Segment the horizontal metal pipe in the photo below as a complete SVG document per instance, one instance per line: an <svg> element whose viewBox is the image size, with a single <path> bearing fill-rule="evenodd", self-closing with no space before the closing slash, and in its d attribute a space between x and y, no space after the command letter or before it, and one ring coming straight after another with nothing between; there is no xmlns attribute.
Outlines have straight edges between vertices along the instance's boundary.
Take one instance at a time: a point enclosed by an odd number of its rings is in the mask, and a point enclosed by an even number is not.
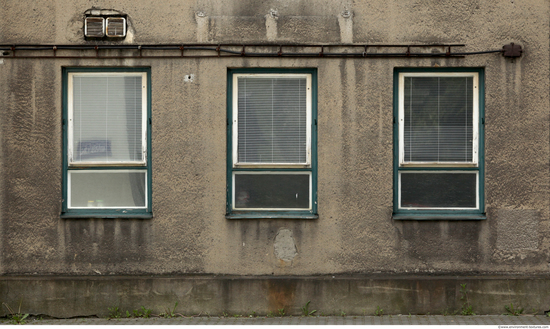
<svg viewBox="0 0 550 329"><path fill-rule="evenodd" d="M143 46L135 45L98 45L93 47L93 48L102 49L138 49Z"/></svg>
<svg viewBox="0 0 550 329"><path fill-rule="evenodd" d="M87 46L75 47L57 46L57 50L93 50L96 48ZM51 49L46 49L49 50L53 50ZM17 50L19 50L18 48Z"/></svg>
<svg viewBox="0 0 550 329"><path fill-rule="evenodd" d="M256 55L248 56L234 55L188 55L182 56L175 55L167 56L163 55L155 56L52 56L48 55L40 56L28 56L2 57L9 59L170 59L193 58L222 58L251 57L280 57L295 58L299 57L306 58L322 58L322 56L294 56L271 54L258 54ZM400 58L413 57L417 58L428 57L436 57L432 55L424 54L412 55L400 54L388 54L380 53L378 54L374 53L367 56L331 56L326 58L363 58L367 57L372 58ZM445 57L461 58L466 57L463 55L454 55L446 56L443 54L437 57Z"/></svg>
<svg viewBox="0 0 550 329"><path fill-rule="evenodd" d="M503 50L495 50L471 52L451 52L451 47L461 47L465 45L457 44L393 45L360 45L356 44L324 45L302 44L283 44L279 45L271 44L220 44L216 47L212 44L160 44L138 45L55 45L28 44L24 45L0 45L0 51L12 51L11 55L4 58L68 58L75 59L79 58L88 59L96 58L105 59L148 58L198 58L221 57L327 57L335 58L384 57L462 57L468 55L486 54L503 52ZM86 50L95 51L95 56L59 56L55 55L55 50ZM100 56L99 50L140 50L139 54L118 56ZM375 53L366 51L369 47L402 48L407 48L407 52ZM435 47L445 47L448 51L439 53L411 53L409 48L432 48ZM141 50L156 51L182 51L181 55L142 56ZM54 51L54 56L16 55L17 51L44 51ZM319 48L320 52L283 52L283 47ZM324 52L332 47L343 48L347 47L354 48L361 47L365 52ZM246 52L246 47L250 48L261 47L272 47L277 48L278 52ZM184 55L184 51L215 51L217 55ZM221 47L238 47L242 50L225 49Z"/></svg>
<svg viewBox="0 0 550 329"><path fill-rule="evenodd" d="M255 53L251 54L241 55L243 57L285 57L278 54L274 53L268 53L264 54L260 53ZM228 57L226 56L219 56L222 57Z"/></svg>
<svg viewBox="0 0 550 329"><path fill-rule="evenodd" d="M148 50L181 50L181 48L179 47L156 47L142 46L141 48L137 48L137 49Z"/></svg>
<svg viewBox="0 0 550 329"><path fill-rule="evenodd" d="M136 45L120 45L98 44L99 45L85 44L70 45L64 44L59 45L49 44L1 44L0 48L5 47L9 49L12 47L39 47L49 49L56 47L58 48L63 47L86 47L95 48L96 46L102 49L107 49L111 47L118 49L124 48L147 47L214 47L277 47L363 47L412 47L464 47L464 44L271 44L244 44L229 43L225 44L158 44Z"/></svg>
<svg viewBox="0 0 550 329"><path fill-rule="evenodd" d="M277 56L288 56L305 57L321 57L319 52L315 53L280 53L276 53ZM248 53L247 54L248 56Z"/></svg>
<svg viewBox="0 0 550 329"><path fill-rule="evenodd" d="M472 55L481 54L496 53L503 52L503 50L492 50L490 51L471 52L467 52L457 53L451 53L454 55Z"/></svg>
<svg viewBox="0 0 550 329"><path fill-rule="evenodd" d="M186 50L210 50L215 51L219 50L217 48L205 47L185 47L184 45L183 49ZM238 53L240 54L240 52L235 52ZM220 51L222 51L221 48ZM228 51L226 52L231 52L229 51Z"/></svg>

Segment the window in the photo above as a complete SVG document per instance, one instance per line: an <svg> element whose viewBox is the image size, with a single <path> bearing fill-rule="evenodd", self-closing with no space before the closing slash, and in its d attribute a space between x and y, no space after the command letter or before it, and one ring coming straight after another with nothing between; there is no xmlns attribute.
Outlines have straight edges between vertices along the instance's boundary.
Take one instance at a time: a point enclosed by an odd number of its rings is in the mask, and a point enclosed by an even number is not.
<svg viewBox="0 0 550 329"><path fill-rule="evenodd" d="M228 125L227 218L317 218L316 185L316 71L312 69L233 69L228 71Z"/></svg>
<svg viewBox="0 0 550 329"><path fill-rule="evenodd" d="M394 92L395 123L394 132L394 219L484 219L484 191L483 178L484 174L483 147L483 71L479 69L400 69L395 71Z"/></svg>
<svg viewBox="0 0 550 329"><path fill-rule="evenodd" d="M143 68L66 68L63 73L64 81L64 152L63 217L138 218L151 218L150 117L150 70Z"/></svg>

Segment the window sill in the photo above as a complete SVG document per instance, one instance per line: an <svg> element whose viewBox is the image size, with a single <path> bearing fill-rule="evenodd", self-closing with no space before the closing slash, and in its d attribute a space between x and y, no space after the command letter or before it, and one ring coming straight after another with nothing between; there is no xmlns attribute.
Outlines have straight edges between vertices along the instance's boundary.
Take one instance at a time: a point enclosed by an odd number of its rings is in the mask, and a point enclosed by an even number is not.
<svg viewBox="0 0 550 329"><path fill-rule="evenodd" d="M392 216L393 220L486 220L487 218L485 213L481 214L393 214Z"/></svg>
<svg viewBox="0 0 550 329"><path fill-rule="evenodd" d="M88 219L92 218L115 219L148 219L153 218L153 213L143 213L135 214L129 213L125 214L115 213L117 214L87 213L62 213L59 218L66 219Z"/></svg>
<svg viewBox="0 0 550 329"><path fill-rule="evenodd" d="M249 214L226 214L226 219L317 219L319 218L318 214L280 214L254 213Z"/></svg>

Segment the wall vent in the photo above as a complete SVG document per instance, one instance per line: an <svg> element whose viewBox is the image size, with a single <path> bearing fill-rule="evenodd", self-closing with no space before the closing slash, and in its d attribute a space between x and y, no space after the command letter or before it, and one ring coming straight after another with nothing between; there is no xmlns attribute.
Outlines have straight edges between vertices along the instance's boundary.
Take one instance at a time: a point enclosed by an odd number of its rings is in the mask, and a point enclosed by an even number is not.
<svg viewBox="0 0 550 329"><path fill-rule="evenodd" d="M102 38L105 34L105 19L102 17L86 17L85 22L85 36L88 37Z"/></svg>
<svg viewBox="0 0 550 329"><path fill-rule="evenodd" d="M126 19L122 17L108 17L106 20L106 33L107 37L125 37L126 35Z"/></svg>

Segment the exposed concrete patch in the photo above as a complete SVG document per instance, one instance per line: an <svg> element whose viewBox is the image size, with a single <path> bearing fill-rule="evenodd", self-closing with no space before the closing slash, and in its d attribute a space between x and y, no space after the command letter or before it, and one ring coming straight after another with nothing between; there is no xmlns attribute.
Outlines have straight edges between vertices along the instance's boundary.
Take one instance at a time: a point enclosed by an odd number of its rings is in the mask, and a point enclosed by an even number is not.
<svg viewBox="0 0 550 329"><path fill-rule="evenodd" d="M207 42L208 40L209 30L209 19L204 12L200 11L199 11L195 13L195 18L197 25L197 32L196 34L197 38L197 42Z"/></svg>
<svg viewBox="0 0 550 329"><path fill-rule="evenodd" d="M195 75L194 74L190 74L188 75L184 75L183 81L189 83L194 81L195 77Z"/></svg>
<svg viewBox="0 0 550 329"><path fill-rule="evenodd" d="M93 7L85 11L85 14L88 15L92 15L96 16L103 15L124 15L126 14L121 11L113 9L103 9L93 8Z"/></svg>
<svg viewBox="0 0 550 329"><path fill-rule="evenodd" d="M275 41L277 38L277 29L278 11L275 9L271 9L267 15L265 16L266 20L266 36L269 42L270 41Z"/></svg>
<svg viewBox="0 0 550 329"><path fill-rule="evenodd" d="M338 17L338 21L340 29L340 34L341 42L344 43L353 43L353 21L352 19L353 15L351 11L349 10L344 10Z"/></svg>
<svg viewBox="0 0 550 329"><path fill-rule="evenodd" d="M135 33L130 19L128 19L127 22L128 22L127 27L127 33L125 39L122 41L127 44L132 44L134 41Z"/></svg>
<svg viewBox="0 0 550 329"><path fill-rule="evenodd" d="M497 210L497 248L503 250L538 249L538 237L537 230L538 216L536 210L502 209Z"/></svg>
<svg viewBox="0 0 550 329"><path fill-rule="evenodd" d="M297 254L297 250L293 236L292 231L288 229L280 229L275 239L274 248L275 252L275 256L280 259L288 262L292 261Z"/></svg>

